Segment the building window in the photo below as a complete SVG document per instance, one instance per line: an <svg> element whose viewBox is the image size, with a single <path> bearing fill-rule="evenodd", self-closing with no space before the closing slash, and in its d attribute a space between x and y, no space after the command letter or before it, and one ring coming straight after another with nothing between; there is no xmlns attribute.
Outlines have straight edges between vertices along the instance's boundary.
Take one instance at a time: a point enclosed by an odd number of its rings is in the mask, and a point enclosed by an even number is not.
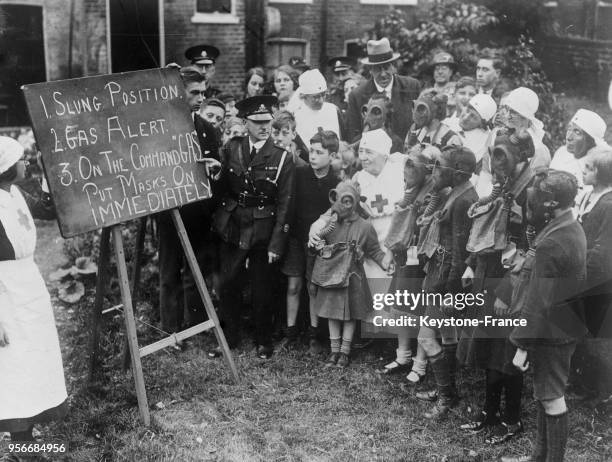
<svg viewBox="0 0 612 462"><path fill-rule="evenodd" d="M269 3L280 3L299 4L311 4L314 2L311 0L269 0Z"/></svg>
<svg viewBox="0 0 612 462"><path fill-rule="evenodd" d="M195 9L194 14L191 19L192 23L217 24L237 24L240 20L236 15L235 4L236 0L195 0Z"/></svg>
<svg viewBox="0 0 612 462"><path fill-rule="evenodd" d="M360 0L360 4L382 5L401 6L415 6L418 4L418 0Z"/></svg>
<svg viewBox="0 0 612 462"><path fill-rule="evenodd" d="M608 0L609 1L598 1L597 3L594 22L595 30L594 38L600 40L604 40L608 41L612 40L612 31L610 26L612 23L612 1Z"/></svg>
<svg viewBox="0 0 612 462"><path fill-rule="evenodd" d="M296 56L302 57L307 64L310 59L310 43L304 39L292 38L269 38L266 43L266 68L270 70L275 68L283 64L287 64L290 58Z"/></svg>
<svg viewBox="0 0 612 462"><path fill-rule="evenodd" d="M366 54L363 43L361 39L349 39L344 41L344 55L354 59L355 61L359 62L360 59L366 56Z"/></svg>

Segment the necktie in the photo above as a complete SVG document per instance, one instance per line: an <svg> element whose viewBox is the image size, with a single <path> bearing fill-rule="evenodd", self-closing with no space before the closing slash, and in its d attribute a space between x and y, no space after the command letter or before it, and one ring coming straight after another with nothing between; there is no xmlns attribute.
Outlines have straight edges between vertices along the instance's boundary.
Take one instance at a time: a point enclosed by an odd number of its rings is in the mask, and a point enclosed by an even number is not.
<svg viewBox="0 0 612 462"><path fill-rule="evenodd" d="M254 145L250 153L250 160L252 161L256 155L257 154L257 150Z"/></svg>

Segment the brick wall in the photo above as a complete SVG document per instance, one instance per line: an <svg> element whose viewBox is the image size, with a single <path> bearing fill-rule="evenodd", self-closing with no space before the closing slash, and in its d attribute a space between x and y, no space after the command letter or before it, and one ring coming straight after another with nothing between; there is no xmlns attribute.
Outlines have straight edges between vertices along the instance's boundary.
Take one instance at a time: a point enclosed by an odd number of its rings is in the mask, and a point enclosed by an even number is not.
<svg viewBox="0 0 612 462"><path fill-rule="evenodd" d="M538 42L538 55L542 62L546 73L549 77L560 89L575 90L576 92L601 99L606 97L612 74L612 42L575 38L545 37Z"/></svg>
<svg viewBox="0 0 612 462"><path fill-rule="evenodd" d="M362 38L365 32L372 28L377 20L386 14L393 6L361 4L360 0L327 0L328 5L326 53L328 57L342 55L344 51L345 40ZM309 4L277 3L270 0L269 5L279 10L281 14L281 31L276 35L279 37L298 38L310 41L310 64L318 66L320 61L321 43L321 12L324 0L314 0ZM409 13L414 11L414 7L394 7L402 9Z"/></svg>
<svg viewBox="0 0 612 462"><path fill-rule="evenodd" d="M83 58L85 62L84 67L84 75L95 75L108 73L106 31L106 6L104 0L84 0L84 14L85 22L81 36L84 52Z"/></svg>
<svg viewBox="0 0 612 462"><path fill-rule="evenodd" d="M236 6L236 15L241 21L237 24L196 24L191 21L195 6L195 0L165 0L165 7L166 59L168 63L174 61L182 65L188 63L184 56L184 52L188 47L199 44L211 44L221 49L221 55L216 64L216 73L213 85L223 91L228 91L237 95L241 95L245 68L245 47L244 2L249 0L235 0Z"/></svg>

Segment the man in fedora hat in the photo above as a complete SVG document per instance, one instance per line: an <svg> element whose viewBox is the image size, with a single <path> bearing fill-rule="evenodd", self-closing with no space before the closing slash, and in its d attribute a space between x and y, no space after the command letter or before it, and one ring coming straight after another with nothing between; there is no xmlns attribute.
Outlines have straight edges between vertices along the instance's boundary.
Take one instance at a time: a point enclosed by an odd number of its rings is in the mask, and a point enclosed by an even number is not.
<svg viewBox="0 0 612 462"><path fill-rule="evenodd" d="M387 37L380 40L370 40L367 44L367 57L362 59L362 63L369 69L371 78L352 91L349 95L348 108L347 112L348 140L352 142L360 138L363 128L362 109L374 93L384 94L391 102L393 109L391 117L391 126L394 133L401 138L405 137L412 122L413 101L418 97L420 90L420 84L416 79L398 75L395 63L400 54L393 51Z"/></svg>

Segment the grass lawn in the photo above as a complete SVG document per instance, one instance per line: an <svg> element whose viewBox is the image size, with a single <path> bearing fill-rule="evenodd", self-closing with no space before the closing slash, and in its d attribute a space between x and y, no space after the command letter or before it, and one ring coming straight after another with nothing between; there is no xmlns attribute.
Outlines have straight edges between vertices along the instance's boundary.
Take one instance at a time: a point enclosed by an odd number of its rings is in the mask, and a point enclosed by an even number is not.
<svg viewBox="0 0 612 462"><path fill-rule="evenodd" d="M258 360L248 342L236 352L235 358L242 377L240 384L234 384L223 361L206 359L205 351L213 342L212 334L197 335L190 348L183 352L167 349L143 359L143 365L153 422L152 428L145 428L140 423L131 375L122 372L119 361L123 339L121 314L107 314L102 341L103 364L94 384L86 386L88 330L84 326L94 297L91 291L80 303L71 307L56 303L56 314L64 357L71 409L66 421L41 428L40 441L69 440L70 451L64 460L87 461L278 461L490 461L507 452L525 454L529 452L535 429L535 407L529 384L525 390L523 421L526 429L524 435L504 447L485 448L482 435L466 436L458 428L482 399L483 385L481 374L462 372L461 377L462 404L443 422L429 422L421 416L429 407L416 399L401 377L381 378L373 370L382 364L378 353L359 351L349 369L324 369L319 359L307 356L304 351L281 351L266 363ZM571 401L571 435L566 461L604 461L612 459L612 430L608 411L590 409L582 403ZM39 225L38 260L46 276L61 260L61 242L55 224ZM141 325L139 334L142 344L155 340L154 331ZM152 306L145 302L139 304L137 318L147 321Z"/></svg>
<svg viewBox="0 0 612 462"><path fill-rule="evenodd" d="M508 452L529 454L535 430L535 409L529 377L524 392L524 434L504 447L485 447L482 435L465 435L458 428L482 402L484 385L481 373L463 371L460 379L461 404L445 422L429 422L421 416L430 406L417 400L402 377L379 377L373 370L384 363L379 352L363 351L357 353L350 368L325 370L319 358L308 357L304 350L278 352L269 362L258 361L248 341L235 356L242 382L234 385L223 360L208 360L205 351L213 342L212 334L197 335L188 351L179 352L169 349L144 358L143 366L153 421L151 428L145 428L140 423L131 374L122 372L120 359L124 336L122 314L106 314L102 339L103 363L94 383L87 387L87 318L93 302L93 289L77 305L67 306L55 299L56 287L51 285L64 359L71 409L66 421L41 428L40 442L68 440L70 450L63 460L86 461L274 461L491 461ZM566 461L612 461L612 429L609 409L593 409L585 403L570 399L571 424ZM39 224L37 259L45 276L62 264L62 242L55 224ZM591 108L603 116L612 128L612 113L605 103L595 103L579 97L562 97L570 116L580 107ZM139 322L139 335L142 345L157 340L156 333ZM149 322L150 303L146 300L138 306L137 319ZM117 302L117 290L106 305ZM608 130L607 140L612 143L612 130Z"/></svg>

